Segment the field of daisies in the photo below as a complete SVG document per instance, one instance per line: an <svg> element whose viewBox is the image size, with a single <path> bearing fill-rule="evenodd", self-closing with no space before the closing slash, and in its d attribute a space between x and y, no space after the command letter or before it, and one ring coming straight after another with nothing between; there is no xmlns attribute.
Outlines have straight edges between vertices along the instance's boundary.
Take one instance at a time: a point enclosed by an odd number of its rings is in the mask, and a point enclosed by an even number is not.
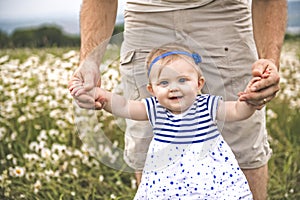
<svg viewBox="0 0 300 200"><path fill-rule="evenodd" d="M132 199L136 190L136 184L132 170L127 167L122 158L124 142L123 144L124 121L101 111L85 110L79 109L74 102L67 88L68 80L78 65L79 55L78 49L56 48L49 49L26 49L0 50L0 185L0 199L51 199L56 200L67 199ZM273 156L269 163L269 199L300 199L300 72L300 41L287 41L284 45L281 61L281 90L275 99L267 105L267 121L270 141L273 151ZM120 88L120 78L118 68L118 46L109 45L105 60L101 66L103 87L118 93Z"/></svg>

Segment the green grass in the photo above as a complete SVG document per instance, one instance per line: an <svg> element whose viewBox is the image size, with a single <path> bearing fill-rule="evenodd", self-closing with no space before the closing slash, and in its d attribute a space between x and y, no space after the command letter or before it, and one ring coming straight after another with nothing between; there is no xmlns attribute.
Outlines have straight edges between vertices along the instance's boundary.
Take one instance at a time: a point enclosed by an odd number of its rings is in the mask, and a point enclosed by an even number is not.
<svg viewBox="0 0 300 200"><path fill-rule="evenodd" d="M276 98L266 106L268 110L267 121L267 125L270 137L270 143L273 150L273 155L269 163L269 174L270 178L269 185L269 199L300 199L300 146L299 148L300 140L300 103L299 99L300 95L300 81L299 77L300 71L300 40L287 41L284 46L281 62L281 89Z"/></svg>
<svg viewBox="0 0 300 200"><path fill-rule="evenodd" d="M50 49L24 49L4 50L0 51L0 151L0 199L132 199L136 191L134 176L131 170L125 166L122 158L124 125L124 121L102 112L88 111L74 108L72 98L67 89L68 80L77 66L79 56L78 49L71 49L54 48ZM268 191L270 199L300 199L300 135L300 103L299 98L300 40L285 42L282 56L281 69L281 90L275 99L267 105L267 123L273 155L269 163L269 174L270 178ZM117 67L118 51L112 46L105 57L110 68L104 67L103 84L109 89L116 88L120 82Z"/></svg>

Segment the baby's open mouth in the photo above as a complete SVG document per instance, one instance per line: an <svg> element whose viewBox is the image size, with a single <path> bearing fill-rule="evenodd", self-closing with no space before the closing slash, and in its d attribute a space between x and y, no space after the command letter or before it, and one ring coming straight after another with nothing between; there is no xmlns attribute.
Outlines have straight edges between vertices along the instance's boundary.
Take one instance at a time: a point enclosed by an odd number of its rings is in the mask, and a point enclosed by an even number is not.
<svg viewBox="0 0 300 200"><path fill-rule="evenodd" d="M169 97L170 100L178 100L184 97L180 96L175 96L173 97Z"/></svg>

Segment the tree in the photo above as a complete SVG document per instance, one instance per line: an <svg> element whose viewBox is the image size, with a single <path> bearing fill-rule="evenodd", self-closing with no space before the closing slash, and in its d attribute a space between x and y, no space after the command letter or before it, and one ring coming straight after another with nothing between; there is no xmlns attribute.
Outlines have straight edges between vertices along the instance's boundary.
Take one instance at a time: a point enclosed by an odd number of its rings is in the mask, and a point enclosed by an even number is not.
<svg viewBox="0 0 300 200"><path fill-rule="evenodd" d="M0 30L0 48L8 48L10 43L9 37L5 32Z"/></svg>

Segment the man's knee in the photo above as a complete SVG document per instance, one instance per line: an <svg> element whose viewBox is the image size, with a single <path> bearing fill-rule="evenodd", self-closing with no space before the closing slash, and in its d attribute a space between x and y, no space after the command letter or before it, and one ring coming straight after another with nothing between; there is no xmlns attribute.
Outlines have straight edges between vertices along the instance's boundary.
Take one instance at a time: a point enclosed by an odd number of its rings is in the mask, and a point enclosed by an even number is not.
<svg viewBox="0 0 300 200"><path fill-rule="evenodd" d="M268 176L268 165L266 164L258 168L252 169L243 169L243 171L247 179L251 190L253 195L254 200L266 200L267 198L267 194Z"/></svg>

